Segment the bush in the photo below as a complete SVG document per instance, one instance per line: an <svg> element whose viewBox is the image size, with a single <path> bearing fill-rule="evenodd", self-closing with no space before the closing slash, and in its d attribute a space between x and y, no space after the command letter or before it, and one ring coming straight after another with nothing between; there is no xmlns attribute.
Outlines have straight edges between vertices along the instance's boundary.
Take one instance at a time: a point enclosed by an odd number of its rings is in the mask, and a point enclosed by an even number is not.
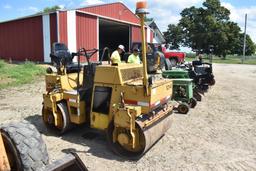
<svg viewBox="0 0 256 171"><path fill-rule="evenodd" d="M196 53L191 53L193 52L189 53L186 53L186 57L191 58L196 58Z"/></svg>

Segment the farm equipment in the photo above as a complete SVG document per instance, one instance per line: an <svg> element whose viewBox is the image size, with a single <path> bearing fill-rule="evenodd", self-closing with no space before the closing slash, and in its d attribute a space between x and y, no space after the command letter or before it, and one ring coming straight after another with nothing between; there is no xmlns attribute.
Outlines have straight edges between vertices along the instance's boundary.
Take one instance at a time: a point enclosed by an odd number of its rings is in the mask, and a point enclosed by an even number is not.
<svg viewBox="0 0 256 171"><path fill-rule="evenodd" d="M215 84L215 81L214 76L212 70L212 64L203 62L201 61L193 61L192 63L179 65L175 68L170 69L172 70L167 70L163 72L163 77L173 79L189 79L187 78L193 79L193 96L197 101L201 101L202 97L202 94L208 90L209 86L211 86Z"/></svg>
<svg viewBox="0 0 256 171"><path fill-rule="evenodd" d="M190 78L189 76L189 72L187 70L178 68L173 68L170 70L163 71L163 74L162 72L163 77L171 79L186 79Z"/></svg>
<svg viewBox="0 0 256 171"><path fill-rule="evenodd" d="M169 61L172 67L178 66L176 65L179 64L184 63L186 55L186 53L182 52L168 52L166 49L166 47L162 47L163 46L159 45L159 49L161 48L161 50L163 53L166 59L167 60Z"/></svg>
<svg viewBox="0 0 256 171"><path fill-rule="evenodd" d="M183 114L187 114L189 110L189 107L192 108L196 107L197 101L193 96L193 84L192 79L172 79L173 81L173 100L174 100L180 103L177 108L178 112Z"/></svg>
<svg viewBox="0 0 256 171"><path fill-rule="evenodd" d="M201 61L193 61L192 63L186 64L185 64L178 66L178 69L182 69L188 71L188 77L192 79L193 79L194 85L194 97L199 101L201 101L202 94L203 94L208 90L209 86L213 86L215 83L214 74L213 76L212 68L212 64L208 63L205 63Z"/></svg>
<svg viewBox="0 0 256 171"><path fill-rule="evenodd" d="M199 85L208 85L212 86L216 83L215 82L214 76L212 70L212 65L213 64L204 62L198 61L193 61L192 64L193 68L193 72L190 68L190 77L195 79L195 83Z"/></svg>
<svg viewBox="0 0 256 171"><path fill-rule="evenodd" d="M194 86L193 79L190 79L189 76L188 71L187 71L183 69L174 69L170 70L167 70L162 72L162 76L165 78L168 78L173 80L173 94L172 99L178 102L179 104L177 108L178 112L184 114L188 113L190 107L193 108L195 107L197 103L197 99L194 96L196 92L194 92Z"/></svg>
<svg viewBox="0 0 256 171"><path fill-rule="evenodd" d="M104 131L106 132L108 141L111 149L118 154L129 159L136 159L142 156L171 126L173 107L170 102L172 91L172 81L164 78L157 79L149 78L147 71L145 32L144 27L145 3L138 2L136 11L141 20L143 65L139 64L110 64L102 65L102 62L91 62L90 57L98 51L97 49L89 50L81 49L73 55L78 56L78 68L77 73L70 73L66 72L67 65L61 65L60 72L54 72L46 74L46 92L43 96L43 106L42 115L44 123L49 127L56 129L61 133L64 133L75 125L87 124L92 128ZM80 69L80 57L86 56L87 64ZM59 56L62 61L66 61L64 56Z"/></svg>
<svg viewBox="0 0 256 171"><path fill-rule="evenodd" d="M21 121L23 122L4 124L0 126L0 171L30 171L34 170L43 171L87 171L87 169L80 159L75 153L66 155L63 159L58 160L51 164L49 164L49 159L47 151L46 146L40 134L34 126L25 121Z"/></svg>
<svg viewBox="0 0 256 171"><path fill-rule="evenodd" d="M208 88L208 86L213 86L215 83L215 81L212 69L212 65L213 64L204 62L198 61L192 61L192 63L191 63L180 65L178 67L179 71L180 69L187 70L188 72L188 77L194 80L194 82L199 88L203 90L207 90Z"/></svg>

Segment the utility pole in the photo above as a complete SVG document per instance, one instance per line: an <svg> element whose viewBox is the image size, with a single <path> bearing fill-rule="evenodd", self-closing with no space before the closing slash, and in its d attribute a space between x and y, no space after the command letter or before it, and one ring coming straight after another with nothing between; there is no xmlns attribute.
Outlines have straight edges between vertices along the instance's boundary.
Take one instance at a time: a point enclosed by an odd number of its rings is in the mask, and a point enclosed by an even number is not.
<svg viewBox="0 0 256 171"><path fill-rule="evenodd" d="M247 23L247 14L245 14L245 23L244 34L244 38L243 49L243 53L242 62L243 64L245 59L246 45L246 37Z"/></svg>

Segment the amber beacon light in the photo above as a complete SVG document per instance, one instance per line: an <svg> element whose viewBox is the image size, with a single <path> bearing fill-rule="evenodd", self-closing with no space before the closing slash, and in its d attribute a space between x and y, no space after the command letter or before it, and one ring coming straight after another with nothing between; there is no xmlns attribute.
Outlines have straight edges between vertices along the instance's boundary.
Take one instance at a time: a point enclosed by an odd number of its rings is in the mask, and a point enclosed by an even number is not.
<svg viewBox="0 0 256 171"><path fill-rule="evenodd" d="M148 14L149 13L147 7L147 1L145 0L138 0L136 4L136 14Z"/></svg>

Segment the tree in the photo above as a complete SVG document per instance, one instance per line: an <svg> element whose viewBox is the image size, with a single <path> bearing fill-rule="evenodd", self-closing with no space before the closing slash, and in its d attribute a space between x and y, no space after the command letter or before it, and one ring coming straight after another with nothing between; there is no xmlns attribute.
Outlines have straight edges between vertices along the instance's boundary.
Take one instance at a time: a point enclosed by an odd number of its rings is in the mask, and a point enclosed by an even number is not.
<svg viewBox="0 0 256 171"><path fill-rule="evenodd" d="M246 36L246 51L245 55L248 56L252 55L254 54L256 50L256 46L248 34ZM234 53L232 54L243 55L243 49L244 35L245 34L241 33L239 35L239 42L234 47L232 52Z"/></svg>
<svg viewBox="0 0 256 171"><path fill-rule="evenodd" d="M240 28L234 23L229 20L230 11L221 5L219 0L207 0L203 3L203 7L197 8L193 6L189 8L184 9L181 13L181 18L179 24L183 31L184 37L183 43L188 46L192 48L192 50L201 53L205 53L207 54L212 53L216 55L225 57L229 53L231 48L234 41L231 41L240 33Z"/></svg>
<svg viewBox="0 0 256 171"><path fill-rule="evenodd" d="M249 56L255 54L256 48L256 46L248 34L247 33L246 40L246 51L245 55Z"/></svg>
<svg viewBox="0 0 256 171"><path fill-rule="evenodd" d="M151 18L148 18L146 15L144 18L145 23L146 22L153 21L155 19Z"/></svg>
<svg viewBox="0 0 256 171"><path fill-rule="evenodd" d="M48 13L56 11L60 9L61 9L61 7L57 5L54 6L50 7L48 7L44 8L43 11L38 12L39 14L44 13Z"/></svg>
<svg viewBox="0 0 256 171"><path fill-rule="evenodd" d="M240 43L241 43L241 30L237 23L230 21L230 11L221 5L220 0L204 0L202 7L197 7L193 6L189 8L185 8L181 13L181 18L177 26L173 26L171 25L165 33L165 38L175 46L181 44L184 46L190 47L194 52L201 53L207 53L205 54L213 53L214 55L221 56L225 58L227 54L238 53L237 51ZM250 42L251 38L247 38L250 45L248 45L248 50L251 54L255 48L253 42Z"/></svg>
<svg viewBox="0 0 256 171"><path fill-rule="evenodd" d="M166 39L166 44L169 45L169 49L179 49L180 46L182 42L182 31L180 26L172 24L169 24L168 27L167 31L163 33L164 35L165 41Z"/></svg>

